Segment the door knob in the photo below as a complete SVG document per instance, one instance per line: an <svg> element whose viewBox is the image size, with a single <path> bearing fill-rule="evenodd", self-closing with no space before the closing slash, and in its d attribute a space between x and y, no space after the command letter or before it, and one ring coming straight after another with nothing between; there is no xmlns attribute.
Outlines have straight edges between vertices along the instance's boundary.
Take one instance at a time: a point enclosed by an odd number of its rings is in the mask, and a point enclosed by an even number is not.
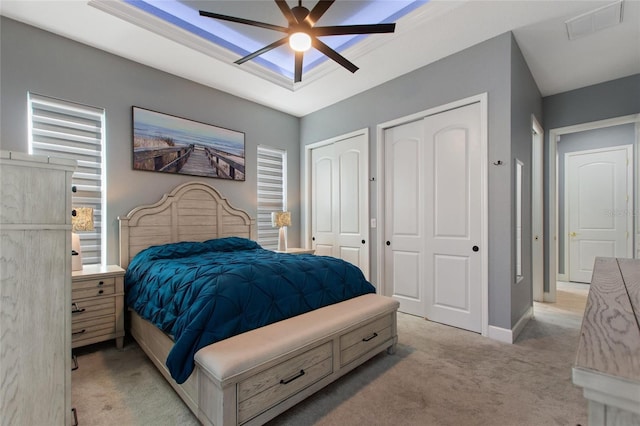
<svg viewBox="0 0 640 426"><path fill-rule="evenodd" d="M367 243L366 242L364 239L360 242L363 244Z"/></svg>
<svg viewBox="0 0 640 426"><path fill-rule="evenodd" d="M390 244L390 241L386 241L386 245L389 246L390 246L391 242Z"/></svg>
<svg viewBox="0 0 640 426"><path fill-rule="evenodd" d="M577 235L577 233L576 232L572 232L568 235L570 235L570 237L576 237Z"/></svg>
<svg viewBox="0 0 640 426"><path fill-rule="evenodd" d="M477 246L473 246L472 249L474 252L478 252L479 251L479 247Z"/></svg>

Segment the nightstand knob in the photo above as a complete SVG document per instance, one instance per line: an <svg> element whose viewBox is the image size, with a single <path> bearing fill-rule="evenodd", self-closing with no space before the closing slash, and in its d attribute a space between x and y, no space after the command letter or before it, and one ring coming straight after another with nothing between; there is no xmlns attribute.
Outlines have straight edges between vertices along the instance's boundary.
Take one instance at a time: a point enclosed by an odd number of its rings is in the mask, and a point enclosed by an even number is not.
<svg viewBox="0 0 640 426"><path fill-rule="evenodd" d="M99 296L100 295L103 294L104 290L102 290L102 289L98 291Z"/></svg>
<svg viewBox="0 0 640 426"><path fill-rule="evenodd" d="M103 286L104 282L103 281L99 281L97 285L99 286Z"/></svg>

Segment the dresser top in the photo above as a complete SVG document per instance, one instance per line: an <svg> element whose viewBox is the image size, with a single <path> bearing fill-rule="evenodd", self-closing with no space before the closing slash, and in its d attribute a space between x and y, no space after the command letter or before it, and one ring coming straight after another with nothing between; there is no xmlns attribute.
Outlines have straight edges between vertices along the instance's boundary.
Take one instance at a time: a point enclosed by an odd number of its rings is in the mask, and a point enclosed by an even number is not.
<svg viewBox="0 0 640 426"><path fill-rule="evenodd" d="M40 164L46 164L58 166L66 166L75 168L77 164L76 160L51 157L40 155L31 155L27 153L8 151L0 151L0 162L3 162L7 160L11 160L17 162L21 162L32 163L28 165L33 165L33 163Z"/></svg>

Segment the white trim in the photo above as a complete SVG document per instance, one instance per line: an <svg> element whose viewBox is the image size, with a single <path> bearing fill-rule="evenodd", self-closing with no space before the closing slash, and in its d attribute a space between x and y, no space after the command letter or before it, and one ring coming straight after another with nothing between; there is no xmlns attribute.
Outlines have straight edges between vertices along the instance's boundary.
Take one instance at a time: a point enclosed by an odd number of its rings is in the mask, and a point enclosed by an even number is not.
<svg viewBox="0 0 640 426"><path fill-rule="evenodd" d="M538 237L538 244L541 244L542 250L539 260L541 264L538 273L538 283L534 278L536 277L535 254L536 234L532 235L532 275L533 297L534 301L544 301L544 246L545 242L544 229L544 204L545 206L544 193L544 130L537 119L532 113L532 129L536 134L532 139L532 195L536 195L534 190L536 182L540 185L539 191L540 203L538 214L540 215L541 227ZM534 170L533 165L536 165L535 157L539 155L539 171ZM536 212L533 212L532 219L532 230L535 223ZM537 139L538 146L538 153L535 152L536 145L533 141ZM532 203L532 212L534 206Z"/></svg>
<svg viewBox="0 0 640 426"><path fill-rule="evenodd" d="M385 182L384 165L384 133L386 129L414 121L449 110L476 103L480 104L481 171L481 186L482 190L481 199L481 209L484 213L484 219L482 225L480 246L487 248L480 251L482 268L481 284L482 336L489 336L488 312L488 183L488 95L486 92L481 94L462 99L376 125L377 142L376 146L377 168L377 182ZM384 231L384 208L385 204L384 195L384 185L379 184L376 189L377 203L376 209L377 213L377 248L376 252L377 262L377 284L378 292L385 295L389 294L384 281L384 252L383 245L385 240Z"/></svg>
<svg viewBox="0 0 640 426"><path fill-rule="evenodd" d="M558 248L558 228L557 230L558 219L557 192L558 194L557 179L558 168L557 149L557 143L560 136L566 134L614 126L631 123L636 123L636 129L638 129L640 122L640 114L634 114L625 116L551 129L549 132L549 164L547 177L549 184L549 229L551 234L549 237L549 249L547 255L549 291L544 293L544 302L556 302L556 281L561 280L558 274L557 264ZM640 145L640 135L636 139L635 151L637 152ZM633 170L637 170L636 164Z"/></svg>
<svg viewBox="0 0 640 426"><path fill-rule="evenodd" d="M525 313L521 317L516 324L511 330L499 327L493 326L488 326L489 332L487 336L492 339L511 344L515 342L515 341L531 318L533 318L533 307L529 307Z"/></svg>
<svg viewBox="0 0 640 426"><path fill-rule="evenodd" d="M512 334L512 330L507 329L490 325L488 328L488 332L487 337L491 338L492 340L496 340L505 343L512 344L513 342Z"/></svg>
<svg viewBox="0 0 640 426"><path fill-rule="evenodd" d="M637 212L640 212L640 196L637 191L640 189L640 174L636 171L640 170L640 114L639 114L635 124L635 138L634 145L633 168L634 175L639 175L634 177L638 180L633 182L634 210L634 216L636 219L632 225L634 227L633 236L633 258L639 258L640 256L637 250L640 250L640 237L637 232L640 232L640 219L638 216Z"/></svg>

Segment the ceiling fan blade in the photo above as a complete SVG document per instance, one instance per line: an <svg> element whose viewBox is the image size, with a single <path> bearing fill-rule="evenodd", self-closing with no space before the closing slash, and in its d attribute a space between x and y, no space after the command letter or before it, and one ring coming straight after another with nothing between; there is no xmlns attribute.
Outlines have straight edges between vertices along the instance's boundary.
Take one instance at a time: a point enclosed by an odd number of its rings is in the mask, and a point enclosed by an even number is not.
<svg viewBox="0 0 640 426"><path fill-rule="evenodd" d="M320 0L316 5L311 11L305 20L309 25L313 26L334 2L336 0Z"/></svg>
<svg viewBox="0 0 640 426"><path fill-rule="evenodd" d="M304 52L300 52L296 51L295 54L295 73L294 82L301 82L302 80L302 72L303 60Z"/></svg>
<svg viewBox="0 0 640 426"><path fill-rule="evenodd" d="M357 25L334 26L318 27L311 28L313 35L318 36L343 35L363 34L384 33L391 33L395 31L395 22L390 24L379 24Z"/></svg>
<svg viewBox="0 0 640 426"><path fill-rule="evenodd" d="M269 44L269 45L264 47L246 56L235 61L236 64L242 64L258 56L267 52L284 44L288 42L288 36Z"/></svg>
<svg viewBox="0 0 640 426"><path fill-rule="evenodd" d="M271 24L240 18L199 10L200 17L201 16L233 22L269 29L287 33L288 32L288 28Z"/></svg>
<svg viewBox="0 0 640 426"><path fill-rule="evenodd" d="M297 24L298 22L287 3L286 0L275 0L276 3L287 20L289 24L290 25Z"/></svg>
<svg viewBox="0 0 640 426"><path fill-rule="evenodd" d="M355 73L359 68L330 47L318 39L313 36L312 41L312 46L339 64L353 73Z"/></svg>

